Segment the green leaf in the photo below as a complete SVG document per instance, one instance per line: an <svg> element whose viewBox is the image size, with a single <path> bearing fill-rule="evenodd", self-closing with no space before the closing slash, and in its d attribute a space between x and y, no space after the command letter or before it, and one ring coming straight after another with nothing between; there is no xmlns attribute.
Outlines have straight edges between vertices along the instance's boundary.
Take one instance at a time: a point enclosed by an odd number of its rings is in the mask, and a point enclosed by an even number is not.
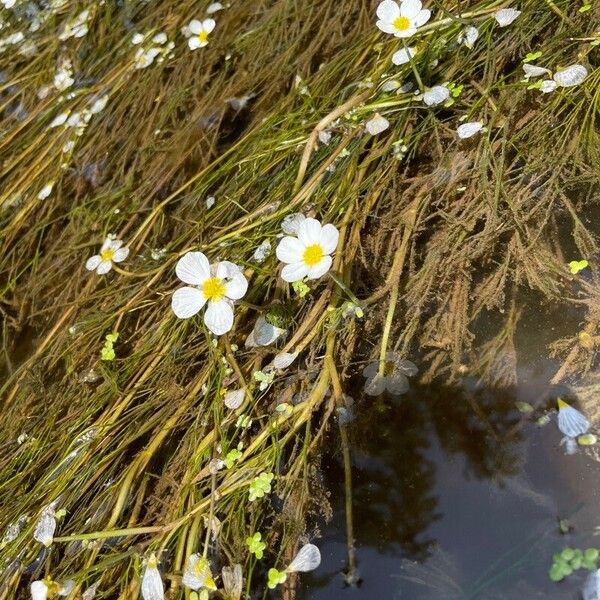
<svg viewBox="0 0 600 600"><path fill-rule="evenodd" d="M561 581L564 577L562 573L562 570L555 565L553 565L551 569L549 571L549 576L552 581L557 582Z"/></svg>
<svg viewBox="0 0 600 600"><path fill-rule="evenodd" d="M588 11L592 8L592 5L590 4L585 4L579 8L578 11L580 13L584 13Z"/></svg>
<svg viewBox="0 0 600 600"><path fill-rule="evenodd" d="M281 572L274 568L270 568L268 571L268 585L269 589L274 589L280 584L285 582L287 578L287 574L285 572Z"/></svg>
<svg viewBox="0 0 600 600"><path fill-rule="evenodd" d="M592 561L596 561L600 555L600 551L596 548L589 548L585 550L584 555L585 560Z"/></svg>
<svg viewBox="0 0 600 600"><path fill-rule="evenodd" d="M527 54L523 60L524 63L532 62L539 58L543 55L543 51L537 51L535 52L531 52Z"/></svg>

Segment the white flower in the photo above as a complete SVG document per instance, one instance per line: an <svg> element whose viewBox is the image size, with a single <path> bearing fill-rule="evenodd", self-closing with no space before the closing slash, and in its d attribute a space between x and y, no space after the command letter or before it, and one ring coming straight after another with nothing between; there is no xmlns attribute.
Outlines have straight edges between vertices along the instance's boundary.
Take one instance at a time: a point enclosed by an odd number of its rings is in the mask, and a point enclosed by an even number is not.
<svg viewBox="0 0 600 600"><path fill-rule="evenodd" d="M227 391L224 397L224 402L225 406L231 410L235 410L239 408L242 404L244 400L245 395L245 391L242 389Z"/></svg>
<svg viewBox="0 0 600 600"><path fill-rule="evenodd" d="M48 547L52 545L54 535L56 528L56 521L54 504L50 504L43 509L37 522L36 523L33 535L34 540Z"/></svg>
<svg viewBox="0 0 600 600"><path fill-rule="evenodd" d="M194 19L189 23L188 28L190 35L188 42L188 46L192 50L206 46L208 43L208 36L214 29L216 24L213 19L206 19L202 21Z"/></svg>
<svg viewBox="0 0 600 600"><path fill-rule="evenodd" d="M131 43L134 45L138 45L142 43L144 41L145 37L143 34L139 33L135 33L132 37Z"/></svg>
<svg viewBox="0 0 600 600"><path fill-rule="evenodd" d="M321 564L321 555L318 547L313 544L305 544L299 551L286 569L287 573L296 572L308 572L316 569Z"/></svg>
<svg viewBox="0 0 600 600"><path fill-rule="evenodd" d="M564 435L570 438L575 438L580 435L584 434L588 431L590 424L586 417L579 411L572 407L561 399L558 399L558 428Z"/></svg>
<svg viewBox="0 0 600 600"><path fill-rule="evenodd" d="M267 258L270 253L271 249L271 244L269 240L265 240L264 242L257 247L253 254L253 260L260 264Z"/></svg>
<svg viewBox="0 0 600 600"><path fill-rule="evenodd" d="M561 87L572 87L581 84L586 79L588 72L584 66L577 64L573 64L555 73L553 78L557 85Z"/></svg>
<svg viewBox="0 0 600 600"><path fill-rule="evenodd" d="M458 42L466 46L467 48L472 49L475 43L479 36L479 30L473 26L469 26L459 34L458 38Z"/></svg>
<svg viewBox="0 0 600 600"><path fill-rule="evenodd" d="M450 92L447 86L443 85L437 85L433 87L428 89L427 89L423 95L423 102L428 106L433 106L438 105L446 101L450 96Z"/></svg>
<svg viewBox="0 0 600 600"><path fill-rule="evenodd" d="M167 42L167 37L166 33L162 32L159 33L153 36L152 41L153 43L161 45Z"/></svg>
<svg viewBox="0 0 600 600"><path fill-rule="evenodd" d="M274 368L281 370L285 369L291 365L296 359L299 353L289 353L283 352L276 355L273 360L273 364Z"/></svg>
<svg viewBox="0 0 600 600"><path fill-rule="evenodd" d="M338 243L339 233L336 227L331 224L322 225L317 219L307 218L299 224L296 237L286 236L279 243L276 250L277 259L287 264L282 268L281 277L288 282L295 282L304 278L311 279L317 279L323 276L331 268L332 262L331 254L335 251Z"/></svg>
<svg viewBox="0 0 600 600"><path fill-rule="evenodd" d="M210 4L206 10L207 14L213 14L219 11L224 9L224 5L219 2L215 2Z"/></svg>
<svg viewBox="0 0 600 600"><path fill-rule="evenodd" d="M401 0L400 5L393 0L383 0L379 5L377 9L377 14L378 20L376 24L379 29L386 33L395 35L396 37L405 38L412 36L417 32L417 28L425 24L431 18L431 12L427 9L422 9L422 4L420 0Z"/></svg>
<svg viewBox="0 0 600 600"><path fill-rule="evenodd" d="M41 580L37 580L32 582L30 586L31 600L46 600L49 592L46 582Z"/></svg>
<svg viewBox="0 0 600 600"><path fill-rule="evenodd" d="M141 593L143 600L164 600L164 589L160 574L157 567L157 561L154 554L151 554L146 563L141 583Z"/></svg>
<svg viewBox="0 0 600 600"><path fill-rule="evenodd" d="M541 83L540 88L539 88L542 93L550 93L556 90L557 86L557 83L553 80L548 80L543 80Z"/></svg>
<svg viewBox="0 0 600 600"><path fill-rule="evenodd" d="M285 234L290 235L297 235L299 226L306 218L303 214L299 213L291 213L284 218L281 225L282 230Z"/></svg>
<svg viewBox="0 0 600 600"><path fill-rule="evenodd" d="M406 47L408 48L403 48L393 54L392 59L392 63L398 66L403 65L410 62L410 61L416 54L416 49L413 47Z"/></svg>
<svg viewBox="0 0 600 600"><path fill-rule="evenodd" d="M536 77L548 74L551 72L548 69L535 65L528 63L524 63L522 67L525 74L525 79L528 80L532 77Z"/></svg>
<svg viewBox="0 0 600 600"><path fill-rule="evenodd" d="M208 303L204 316L204 322L210 331L216 335L221 335L228 332L233 327L233 301L242 298L247 291L248 283L241 269L233 263L225 261L210 265L206 256L200 252L187 252L178 262L176 266L176 274L181 281L191 285L177 289L172 298L172 308L177 317L184 319L190 318L196 314Z"/></svg>
<svg viewBox="0 0 600 600"><path fill-rule="evenodd" d="M513 8L506 8L498 10L494 13L494 17L499 25L502 27L508 26L518 18L521 12Z"/></svg>
<svg viewBox="0 0 600 600"><path fill-rule="evenodd" d="M368 133L372 135L377 135L388 129L390 125L389 121L377 113L366 123L365 127Z"/></svg>
<svg viewBox="0 0 600 600"><path fill-rule="evenodd" d="M460 139L466 139L471 137L480 132L483 128L483 124L480 120L475 122L469 122L461 124L457 129L457 133Z"/></svg>
<svg viewBox="0 0 600 600"><path fill-rule="evenodd" d="M8 9L13 7L15 5L16 1L17 0L1 0L3 5Z"/></svg>
<svg viewBox="0 0 600 600"><path fill-rule="evenodd" d="M268 346L274 343L281 336L286 333L286 330L275 326L268 322L263 316L259 316L252 331L245 341L245 346L247 347Z"/></svg>
<svg viewBox="0 0 600 600"><path fill-rule="evenodd" d="M43 200L50 196L51 193L54 185L54 181L51 181L46 184L40 191L37 196L38 199Z"/></svg>
<svg viewBox="0 0 600 600"><path fill-rule="evenodd" d="M213 196L208 196L205 202L207 210L213 207L216 201L215 197Z"/></svg>
<svg viewBox="0 0 600 600"><path fill-rule="evenodd" d="M215 590L217 589L212 575L208 559L199 554L193 554L188 557L184 571L182 581L183 585L193 590L198 590L201 588L206 588L210 590Z"/></svg>
<svg viewBox="0 0 600 600"><path fill-rule="evenodd" d="M124 261L127 257L129 253L129 247L123 247L123 241L110 238L106 238L101 248L100 253L89 258L85 265L86 269L90 271L96 271L98 275L103 275L107 273L112 269L113 263L118 263Z"/></svg>

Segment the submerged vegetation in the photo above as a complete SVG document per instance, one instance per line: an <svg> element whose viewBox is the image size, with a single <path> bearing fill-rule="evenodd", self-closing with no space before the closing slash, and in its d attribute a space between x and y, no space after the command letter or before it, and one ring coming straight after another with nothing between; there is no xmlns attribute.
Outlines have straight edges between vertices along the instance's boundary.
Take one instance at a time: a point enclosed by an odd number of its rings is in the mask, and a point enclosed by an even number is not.
<svg viewBox="0 0 600 600"><path fill-rule="evenodd" d="M0 495L1 516L0 599L57 593L72 598L160 598L164 587L173 598L214 595L229 599L280 585L291 598L297 573L317 565L318 519L330 511L319 477L319 455L326 432L350 402L344 391L348 378L364 371L373 393L405 391L418 363L421 380L454 381L469 372L496 386L517 382L516 333L525 325L563 362L551 383L588 371L595 361L600 307L595 214L600 185L600 144L597 118L600 107L600 7L595 0L498 0L383 3L275 0L217 3L163 0L116 2L2 0L0 36L1 186L0 192L3 365ZM557 341L543 331L543 323L521 324L527 301L582 313L582 330Z"/></svg>

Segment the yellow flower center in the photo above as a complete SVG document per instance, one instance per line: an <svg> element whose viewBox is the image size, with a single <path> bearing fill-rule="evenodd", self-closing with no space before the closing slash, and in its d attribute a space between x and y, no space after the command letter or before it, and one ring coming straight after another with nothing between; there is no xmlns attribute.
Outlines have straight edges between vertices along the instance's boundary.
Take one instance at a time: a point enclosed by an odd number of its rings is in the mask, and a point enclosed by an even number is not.
<svg viewBox="0 0 600 600"><path fill-rule="evenodd" d="M206 43L208 39L208 32L207 32L203 30L198 34L198 38L201 43Z"/></svg>
<svg viewBox="0 0 600 600"><path fill-rule="evenodd" d="M114 250L110 249L105 249L107 250L103 250L99 253L103 261L112 261L114 254Z"/></svg>
<svg viewBox="0 0 600 600"><path fill-rule="evenodd" d="M213 277L206 280L203 285L203 291L204 295L208 301L212 301L217 302L223 299L225 295L226 289L224 282L219 277Z"/></svg>
<svg viewBox="0 0 600 600"><path fill-rule="evenodd" d="M323 258L325 254L321 245L319 244L313 244L306 247L304 251L303 258L304 263L308 266L311 267L315 266L320 263Z"/></svg>
<svg viewBox="0 0 600 600"><path fill-rule="evenodd" d="M404 31L410 28L411 24L410 20L407 17L403 16L398 16L393 22L393 26L399 31Z"/></svg>

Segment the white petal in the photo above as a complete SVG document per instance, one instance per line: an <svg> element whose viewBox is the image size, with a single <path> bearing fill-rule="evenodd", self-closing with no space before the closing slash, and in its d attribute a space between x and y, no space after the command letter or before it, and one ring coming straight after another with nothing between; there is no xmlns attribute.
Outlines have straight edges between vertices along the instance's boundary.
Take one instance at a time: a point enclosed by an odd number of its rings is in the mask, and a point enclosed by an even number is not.
<svg viewBox="0 0 600 600"><path fill-rule="evenodd" d="M299 262L286 265L282 270L281 274L282 280L292 283L298 281L302 279L308 274L309 268L304 262Z"/></svg>
<svg viewBox="0 0 600 600"><path fill-rule="evenodd" d="M113 239L111 237L107 237L103 242L102 246L101 247L101 252L112 248Z"/></svg>
<svg viewBox="0 0 600 600"><path fill-rule="evenodd" d="M224 403L226 407L232 410L238 409L242 404L244 400L245 395L245 391L242 389L226 392L224 399Z"/></svg>
<svg viewBox="0 0 600 600"><path fill-rule="evenodd" d="M216 335L222 335L230 331L233 325L233 310L231 304L226 299L219 302L209 302L204 317L204 321L209 330Z"/></svg>
<svg viewBox="0 0 600 600"><path fill-rule="evenodd" d="M301 213L293 213L286 216L283 220L281 226L283 232L288 235L297 235L299 225L307 218Z"/></svg>
<svg viewBox="0 0 600 600"><path fill-rule="evenodd" d="M178 278L185 283L196 285L202 284L204 280L210 277L210 265L206 256L200 252L188 252L177 262L176 269L176 273Z"/></svg>
<svg viewBox="0 0 600 600"><path fill-rule="evenodd" d="M318 243L319 241L321 229L321 225L319 221L313 218L307 218L298 226L298 239L306 246Z"/></svg>
<svg viewBox="0 0 600 600"><path fill-rule="evenodd" d="M123 243L123 241L118 239L111 239L108 243L106 247L106 249L111 249L112 251L116 251L122 247Z"/></svg>
<svg viewBox="0 0 600 600"><path fill-rule="evenodd" d="M319 242L321 245L325 254L332 254L335 250L338 244L339 235L339 231L334 225L330 224L326 224L321 229Z"/></svg>
<svg viewBox="0 0 600 600"><path fill-rule="evenodd" d="M482 130L483 126L481 120L476 122L470 122L461 124L457 129L457 133L460 139L466 139L471 137L478 133Z"/></svg>
<svg viewBox="0 0 600 600"><path fill-rule="evenodd" d="M387 21L377 20L376 25L379 29L385 33L392 34L396 34L397 30L395 26L389 22Z"/></svg>
<svg viewBox="0 0 600 600"><path fill-rule="evenodd" d="M43 510L36 524L33 535L34 540L41 543L48 548L52 544L54 535L56 528L56 520L53 506L51 505L43 509Z"/></svg>
<svg viewBox="0 0 600 600"><path fill-rule="evenodd" d="M393 54L392 59L392 63L398 66L403 65L409 62L411 58L415 56L417 50L413 47L409 47L401 49Z"/></svg>
<svg viewBox="0 0 600 600"><path fill-rule="evenodd" d="M197 314L204 305L206 301L203 295L199 289L190 287L182 287L173 293L171 306L173 311L178 318L185 319L189 318Z"/></svg>
<svg viewBox="0 0 600 600"><path fill-rule="evenodd" d="M557 83L553 80L544 80L543 82L542 80L540 87L540 91L543 93L550 93L556 90L557 86Z"/></svg>
<svg viewBox="0 0 600 600"><path fill-rule="evenodd" d="M240 267L237 265L228 261L223 261L217 264L216 276L226 281L226 288L225 295L232 300L236 300L242 298L245 294L248 287L248 282Z"/></svg>
<svg viewBox="0 0 600 600"><path fill-rule="evenodd" d="M551 73L548 69L535 65L528 63L524 63L522 67L525 74L525 78L528 79L532 77L542 76L543 75Z"/></svg>
<svg viewBox="0 0 600 600"><path fill-rule="evenodd" d="M190 22L188 26L189 31L193 34L198 35L203 29L202 23L198 20L195 19L191 21Z"/></svg>
<svg viewBox="0 0 600 600"><path fill-rule="evenodd" d="M45 582L40 580L32 582L30 586L31 600L46 600L48 596L48 588Z"/></svg>
<svg viewBox="0 0 600 600"><path fill-rule="evenodd" d="M581 84L586 79L588 72L584 66L577 64L569 66L562 70L556 72L553 78L556 83L561 87L572 87Z"/></svg>
<svg viewBox="0 0 600 600"><path fill-rule="evenodd" d="M321 564L321 555L318 547L312 544L305 544L300 550L285 571L292 572L307 572L315 570Z"/></svg>
<svg viewBox="0 0 600 600"><path fill-rule="evenodd" d="M281 239L276 249L276 255L279 260L285 263L292 263L301 262L305 248L305 246L298 238L287 236Z"/></svg>
<svg viewBox="0 0 600 600"><path fill-rule="evenodd" d="M424 103L428 106L434 106L440 104L444 102L449 98L450 94L449 89L445 86L441 85L437 85L427 90L423 95L423 99Z"/></svg>
<svg viewBox="0 0 600 600"><path fill-rule="evenodd" d="M182 579L183 585L193 590L198 590L203 587L206 587L209 577L212 581L212 576L210 570L210 566L207 559L198 554L191 554L187 560Z"/></svg>
<svg viewBox="0 0 600 600"><path fill-rule="evenodd" d="M328 272L331 267L332 263L332 257L326 254L318 264L314 266L309 268L307 275L307 279L317 279L321 277Z"/></svg>
<svg viewBox="0 0 600 600"><path fill-rule="evenodd" d="M378 114L376 114L366 123L365 127L368 133L372 135L376 135L388 129L390 124L388 120Z"/></svg>
<svg viewBox="0 0 600 600"><path fill-rule="evenodd" d="M123 247L118 249L117 249L114 254L112 260L115 262L121 262L125 260L128 256L129 254L129 248L127 247Z"/></svg>
<svg viewBox="0 0 600 600"><path fill-rule="evenodd" d="M385 389L386 385L386 381L384 377L376 373L375 376L368 379L365 383L365 387L364 389L366 394L374 396L380 395Z"/></svg>
<svg viewBox="0 0 600 600"><path fill-rule="evenodd" d="M413 26L408 29L401 31L397 31L397 29L394 33L395 37L402 38L407 38L411 37L417 33L417 28Z"/></svg>
<svg viewBox="0 0 600 600"><path fill-rule="evenodd" d="M422 2L419 0L402 0L400 7L400 15L413 19L421 12L422 6Z"/></svg>
<svg viewBox="0 0 600 600"><path fill-rule="evenodd" d="M474 44L479 36L479 30L473 26L468 26L459 36L459 42L463 44L468 48L473 48Z"/></svg>
<svg viewBox="0 0 600 600"><path fill-rule="evenodd" d="M251 334L246 341L246 347L264 346L268 346L272 344L287 331L286 330L275 326L268 322L264 317L260 316L257 320Z"/></svg>
<svg viewBox="0 0 600 600"><path fill-rule="evenodd" d="M94 255L87 260L85 264L85 268L90 271L96 270L99 265L102 261L102 259L100 255Z"/></svg>
<svg viewBox="0 0 600 600"><path fill-rule="evenodd" d="M144 571L141 584L141 592L143 600L164 600L164 589L160 574L156 566L155 559L152 557L149 561L147 566Z"/></svg>
<svg viewBox="0 0 600 600"><path fill-rule="evenodd" d="M587 432L590 426L589 421L581 412L561 401L559 401L558 422L558 427L563 434L571 438L574 438Z"/></svg>
<svg viewBox="0 0 600 600"><path fill-rule="evenodd" d="M511 8L505 8L497 11L494 16L499 25L503 27L510 25L522 12Z"/></svg>
<svg viewBox="0 0 600 600"><path fill-rule="evenodd" d="M109 260L102 260L98 266L96 270L97 274L102 275L107 274L112 268L112 262Z"/></svg>
<svg viewBox="0 0 600 600"><path fill-rule="evenodd" d="M431 16L431 11L427 9L424 9L419 12L419 14L414 18L412 23L414 27L420 27L430 20Z"/></svg>
<svg viewBox="0 0 600 600"><path fill-rule="evenodd" d="M384 21L390 22L397 18L400 14L400 7L395 1L391 0L383 0L378 6L376 12L377 17Z"/></svg>
<svg viewBox="0 0 600 600"><path fill-rule="evenodd" d="M211 33L214 29L216 24L214 20L212 19L205 19L202 23L202 27L205 32L206 30L206 33Z"/></svg>
<svg viewBox="0 0 600 600"><path fill-rule="evenodd" d="M209 5L206 10L207 14L212 14L224 9L224 6L219 2L214 2Z"/></svg>
<svg viewBox="0 0 600 600"><path fill-rule="evenodd" d="M189 48L193 50L196 49L200 48L208 44L201 42L200 41L197 37L190 37L188 40L188 44Z"/></svg>
<svg viewBox="0 0 600 600"><path fill-rule="evenodd" d="M290 366L296 359L299 353L288 353L284 352L276 355L273 360L272 365L277 369L283 370Z"/></svg>

